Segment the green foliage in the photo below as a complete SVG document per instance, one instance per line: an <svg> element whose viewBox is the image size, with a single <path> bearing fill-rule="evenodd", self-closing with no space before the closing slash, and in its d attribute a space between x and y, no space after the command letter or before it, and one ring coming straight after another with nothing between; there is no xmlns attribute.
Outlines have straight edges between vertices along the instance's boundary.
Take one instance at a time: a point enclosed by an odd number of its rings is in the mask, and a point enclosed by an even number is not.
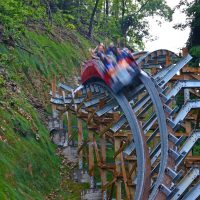
<svg viewBox="0 0 200 200"><path fill-rule="evenodd" d="M0 86L3 86L5 83L4 77L1 75L0 76Z"/></svg>
<svg viewBox="0 0 200 200"><path fill-rule="evenodd" d="M200 46L194 46L190 49L190 53L193 57L193 63L192 61L191 66L195 67L199 67L200 63Z"/></svg>
<svg viewBox="0 0 200 200"><path fill-rule="evenodd" d="M100 37L100 39L108 37L116 42L120 38L124 40L128 39L130 43L136 43L141 46L143 38L149 34L148 29L148 23L145 17L157 15L171 21L172 11L165 1L159 0L153 0L149 1L143 0L137 1L127 0L118 1L120 0L87 0L79 1L49 0L43 1L37 0L33 1L29 0L6 0L0 2L0 15L1 21L0 23L3 27L3 34L4 40L13 40L20 39L21 34L24 33L26 26L38 25L44 27L49 34L53 31L53 26L76 30L76 29L89 36L96 38ZM90 31L92 35L88 35ZM98 6L94 9L96 4Z"/></svg>
<svg viewBox="0 0 200 200"><path fill-rule="evenodd" d="M182 23L176 25L175 28L183 29L183 31L186 27L190 27L191 29L189 37L187 42L187 46L190 51L191 55L192 53L193 59L191 65L194 67L198 67L199 65L200 59L199 61L200 55L200 49L199 51L200 45L200 33L199 35L200 29L200 0L192 1L188 2L188 1L181 0L177 6L177 9L179 9L187 15L187 19L185 23L184 24Z"/></svg>
<svg viewBox="0 0 200 200"><path fill-rule="evenodd" d="M190 53L194 56L200 58L200 46L195 46L191 48Z"/></svg>
<svg viewBox="0 0 200 200"><path fill-rule="evenodd" d="M24 30L24 34L21 40L17 41L20 47L6 47L8 46L0 43L0 69L6 70L7 78L3 75L0 75L0 169L0 199L5 200L9 199L14 200L32 199L37 200L44 200L48 194L56 190L60 191L58 199L80 199L80 191L85 187L66 179L63 186L60 185L61 181L59 170L61 163L60 159L55 154L55 146L49 142L49 134L46 128L43 124L35 108L30 104L29 100L30 96L37 96L37 99L44 103L45 109L49 109L49 87L51 80L55 74L58 78L61 73L67 76L77 70L76 66L79 66L81 59L85 59L87 55L87 50L90 45L89 42L79 35L68 31L68 32L59 31L60 35L55 31L53 39L50 39L48 35ZM32 122L18 112L18 108L22 109L32 118ZM11 81L17 84L18 90L13 93L11 85L5 82ZM36 140L36 133L40 136L40 140ZM37 131L33 128L33 124L39 130Z"/></svg>
<svg viewBox="0 0 200 200"><path fill-rule="evenodd" d="M47 4L43 3L40 3L43 1L37 0L32 1L28 0L25 1L21 0L6 0L4 1L0 1L0 16L1 20L0 25L1 30L0 31L3 37L4 42L5 41L10 40L19 40L22 34L25 30L27 26L37 25L42 26L48 30L46 31L51 31L52 22L54 22L56 26L57 25L63 27L69 27L72 29L76 28L72 24L67 22L73 19L73 16L68 14L63 13L62 11L58 9L55 13L50 16L49 15L47 11Z"/></svg>
<svg viewBox="0 0 200 200"><path fill-rule="evenodd" d="M0 1L0 16L1 20L0 25L2 26L3 38L4 40L15 39L20 39L20 35L24 32L25 28L25 24L28 24L37 20L44 19L45 17L45 9L44 7L39 5L39 1L34 1L34 4L33 1L31 6L30 2L25 3L24 1L20 0L6 0L4 1Z"/></svg>
<svg viewBox="0 0 200 200"><path fill-rule="evenodd" d="M126 40L128 41L130 45L135 43L142 47L143 38L149 35L148 26L148 22L146 17L151 16L157 15L162 17L167 20L172 20L172 11L168 5L167 7L166 1L157 0L147 1L141 0L143 1L134 1L130 0L124 1L115 0L109 1L108 8L106 8L106 1L100 1L95 17L93 31L93 36L97 37L100 35L105 38L109 37L112 40L117 41L117 39ZM90 17L94 6L95 2L91 3L93 2L86 0L84 1L88 6L87 10L82 9L81 16L79 16L79 12L74 14L77 20L80 20L80 28L82 31L82 26L88 26ZM109 11L106 14L106 9Z"/></svg>
<svg viewBox="0 0 200 200"><path fill-rule="evenodd" d="M41 138L38 143L33 136L35 134L31 128L31 125L29 121L18 113L14 109L9 106L8 102L4 102L0 107L0 116L1 122L0 133L1 137L0 144L0 184L1 186L0 199L25 199L30 198L43 200L43 195L48 193L53 188L57 187L59 183L59 175L57 170L59 166L59 160L54 155L54 147L49 143L48 134L45 128L38 119L38 115L31 105L27 102L22 94L15 96L15 100L19 105L23 105L23 109L27 112L32 115L33 119L37 125ZM0 96L1 103L3 102L6 94L7 95L8 91ZM24 134L32 136L24 138Z"/></svg>

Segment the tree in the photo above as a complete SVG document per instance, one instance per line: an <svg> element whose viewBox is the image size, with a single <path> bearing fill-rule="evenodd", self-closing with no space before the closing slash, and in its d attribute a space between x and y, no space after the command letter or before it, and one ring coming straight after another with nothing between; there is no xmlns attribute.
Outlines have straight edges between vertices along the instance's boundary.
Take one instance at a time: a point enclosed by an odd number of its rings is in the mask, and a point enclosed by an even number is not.
<svg viewBox="0 0 200 200"><path fill-rule="evenodd" d="M96 13L99 2L99 0L96 0L96 2L91 15L89 24L88 35L90 38L92 36L93 26L94 21L94 17Z"/></svg>
<svg viewBox="0 0 200 200"><path fill-rule="evenodd" d="M0 15L1 19L0 26L3 26L4 32L9 33L10 36L14 35L13 32L19 33L27 26L34 24L39 24L47 28L48 32L54 27L53 25L65 28L73 28L85 35L102 41L106 38L109 38L115 42L121 39L130 43L136 43L141 46L143 38L149 34L148 29L148 23L146 18L151 15L158 15L168 20L171 20L172 11L166 4L166 2L162 0L97 0L32 0L6 0L4 1L0 1Z"/></svg>
<svg viewBox="0 0 200 200"><path fill-rule="evenodd" d="M176 8L178 9L182 9L182 11L186 13L187 17L187 19L186 23L182 24L177 24L174 28L185 29L186 27L190 27L190 34L187 42L187 46L189 50L193 57L193 66L199 66L200 60L200 19L200 0L195 0L189 3L186 1L184 1L182 0Z"/></svg>

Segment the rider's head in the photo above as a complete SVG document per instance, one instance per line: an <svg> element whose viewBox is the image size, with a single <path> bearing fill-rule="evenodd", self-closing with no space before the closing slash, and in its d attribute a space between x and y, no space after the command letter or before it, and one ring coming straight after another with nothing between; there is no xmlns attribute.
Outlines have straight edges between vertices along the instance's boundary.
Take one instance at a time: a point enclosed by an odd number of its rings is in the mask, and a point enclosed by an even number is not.
<svg viewBox="0 0 200 200"><path fill-rule="evenodd" d="M98 47L98 51L103 52L105 52L105 45L104 47L103 43L100 43Z"/></svg>

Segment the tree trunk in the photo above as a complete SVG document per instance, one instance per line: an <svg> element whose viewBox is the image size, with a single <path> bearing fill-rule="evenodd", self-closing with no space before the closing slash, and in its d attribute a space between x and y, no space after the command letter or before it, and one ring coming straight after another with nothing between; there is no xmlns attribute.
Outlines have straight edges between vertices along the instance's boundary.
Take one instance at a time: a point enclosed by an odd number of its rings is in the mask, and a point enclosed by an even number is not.
<svg viewBox="0 0 200 200"><path fill-rule="evenodd" d="M94 19L97 9L99 1L100 0L96 0L95 7L94 5L93 11L91 15L90 20L88 32L88 36L91 37L92 35L93 29L93 25Z"/></svg>
<svg viewBox="0 0 200 200"><path fill-rule="evenodd" d="M109 11L109 0L106 0L106 16L108 19Z"/></svg>
<svg viewBox="0 0 200 200"><path fill-rule="evenodd" d="M125 13L125 0L122 0L122 21L123 21Z"/></svg>
<svg viewBox="0 0 200 200"><path fill-rule="evenodd" d="M122 0L122 15L121 26L122 34L123 32L124 18L125 12L125 0ZM126 33L124 33L123 38L124 38L123 45L126 46Z"/></svg>
<svg viewBox="0 0 200 200"><path fill-rule="evenodd" d="M119 4L119 0L115 0L113 3L114 11L114 15L117 20L119 17L119 9L120 5Z"/></svg>

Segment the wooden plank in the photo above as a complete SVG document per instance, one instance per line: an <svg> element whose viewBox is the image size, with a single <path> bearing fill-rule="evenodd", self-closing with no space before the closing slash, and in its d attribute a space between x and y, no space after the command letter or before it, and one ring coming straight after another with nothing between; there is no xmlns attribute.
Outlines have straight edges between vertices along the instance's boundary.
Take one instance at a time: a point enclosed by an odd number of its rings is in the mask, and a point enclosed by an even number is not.
<svg viewBox="0 0 200 200"><path fill-rule="evenodd" d="M103 134L100 139L100 149L102 161L103 164L106 164L106 138L105 134ZM107 181L107 175L106 170L102 168L101 175L101 179L102 185L106 185ZM102 198L103 200L106 195L106 191L103 191ZM100 125L100 132L103 128L102 125L101 127Z"/></svg>
<svg viewBox="0 0 200 200"><path fill-rule="evenodd" d="M196 117L196 122L195 129L200 129L200 110L198 110L198 113Z"/></svg>
<svg viewBox="0 0 200 200"><path fill-rule="evenodd" d="M77 119L78 133L78 148L80 148L83 142L83 134L82 121L81 119ZM78 155L79 165L79 169L83 169L83 152L84 151L80 150Z"/></svg>
<svg viewBox="0 0 200 200"><path fill-rule="evenodd" d="M196 68L187 66L188 67L184 67L182 70L183 73L198 73L196 74L200 73L200 68Z"/></svg>
<svg viewBox="0 0 200 200"><path fill-rule="evenodd" d="M124 182L126 194L126 199L129 200L131 199L130 191L127 183L128 182L126 170L124 161L123 157L123 153L121 151L120 155L121 159L122 170L122 174Z"/></svg>
<svg viewBox="0 0 200 200"><path fill-rule="evenodd" d="M188 161L196 162L200 162L200 156L188 156L186 157L184 162L190 162Z"/></svg>
<svg viewBox="0 0 200 200"><path fill-rule="evenodd" d="M94 148L93 146L94 136L93 132L89 130L88 133L89 142L88 145L89 145L88 149L89 153L88 156L88 160L89 164L88 162L89 169L90 181L91 179L90 183L90 187L93 188L94 188Z"/></svg>
<svg viewBox="0 0 200 200"><path fill-rule="evenodd" d="M169 53L169 51L167 51L166 58L166 64L165 62L166 66L167 66L171 65L171 61Z"/></svg>
<svg viewBox="0 0 200 200"><path fill-rule="evenodd" d="M87 122L88 133L88 137L89 141L88 146L88 164L89 168L90 182L90 188L94 188L95 184L94 186L94 134L91 128L92 128L93 122L93 120L90 120L88 124ZM89 119L91 114L89 112L88 115L88 119Z"/></svg>
<svg viewBox="0 0 200 200"><path fill-rule="evenodd" d="M72 130L73 132L72 127L72 113L69 109L67 112L67 117L68 131L68 138L71 138L72 136Z"/></svg>
<svg viewBox="0 0 200 200"><path fill-rule="evenodd" d="M120 200L122 199L121 186L121 182L118 178L115 183L116 189L116 200ZM116 169L116 173L117 175L121 173L121 166L118 164L121 163L121 158L120 154L115 157ZM121 142L119 138L114 138L114 146L115 152L118 151L119 147L120 149L120 144Z"/></svg>

